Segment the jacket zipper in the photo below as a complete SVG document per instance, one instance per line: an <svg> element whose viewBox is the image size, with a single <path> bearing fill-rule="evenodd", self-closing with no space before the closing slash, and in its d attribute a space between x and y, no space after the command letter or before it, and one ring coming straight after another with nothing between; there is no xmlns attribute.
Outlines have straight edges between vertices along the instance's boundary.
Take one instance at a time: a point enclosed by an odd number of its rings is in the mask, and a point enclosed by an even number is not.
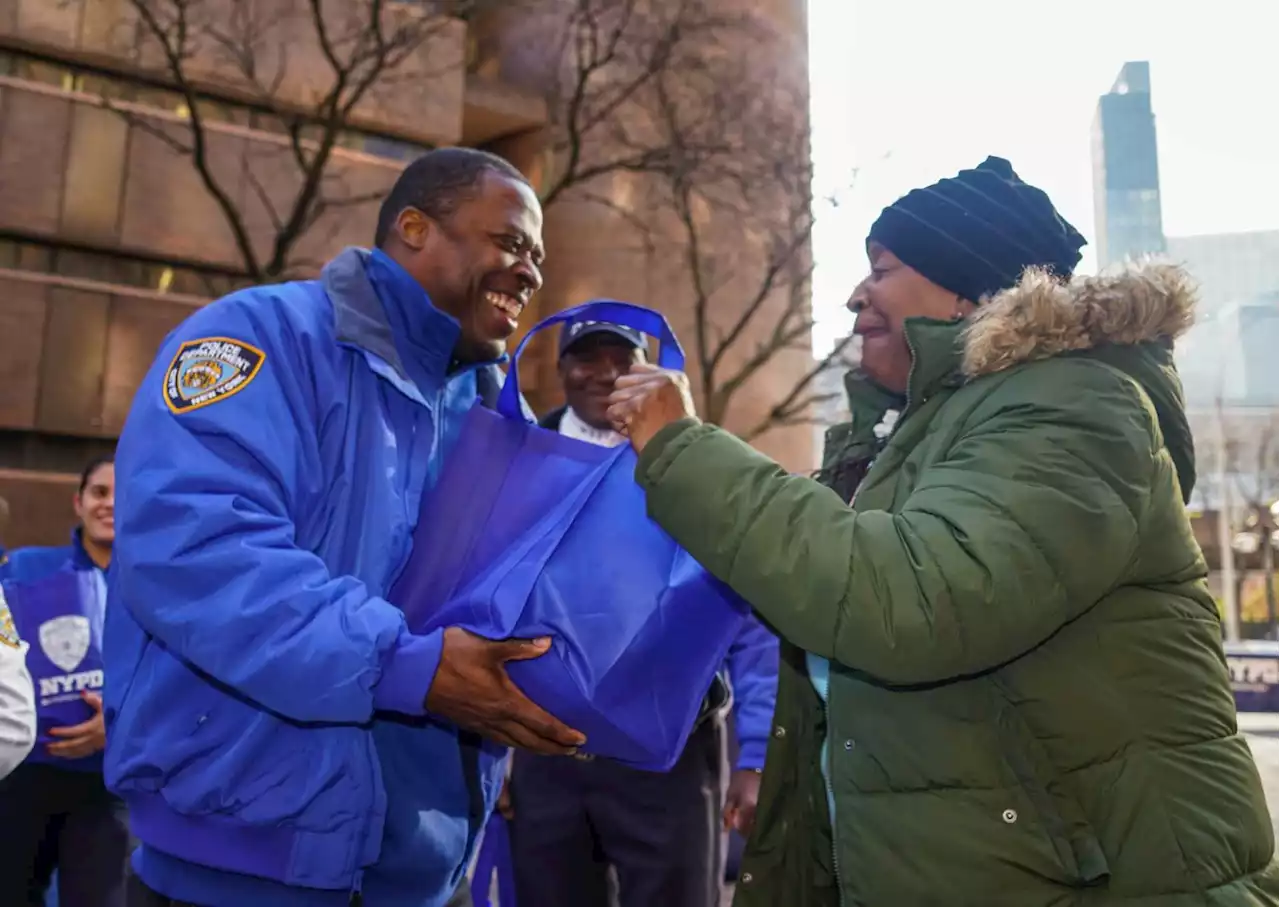
<svg viewBox="0 0 1280 907"><path fill-rule="evenodd" d="M824 699L824 708L827 730L825 744L828 750L828 770L823 778L829 801L823 806L828 808L830 816L833 868L837 889L837 903L843 907L844 902L837 843L837 827L834 789L831 779L835 763L835 755L833 729L831 714L830 700L833 692L831 684L831 674L829 670L828 677L827 695Z"/></svg>
<svg viewBox="0 0 1280 907"><path fill-rule="evenodd" d="M364 870L361 862L366 838L369 836L372 819L372 810L368 810L361 825L361 833L358 840L358 848L356 856L357 865L350 890L349 907L363 907L363 899L362 890ZM372 729L364 731L369 735L364 748L369 762L367 769L370 790L376 800L376 792L372 789L377 774L374 761L377 757L376 749L372 741Z"/></svg>
<svg viewBox="0 0 1280 907"><path fill-rule="evenodd" d="M911 392L912 381L917 364L916 351L911 341L910 331L904 330L903 336L911 358L911 365L909 371L904 406L902 411L895 423L894 430L900 425L906 415L913 407Z"/></svg>

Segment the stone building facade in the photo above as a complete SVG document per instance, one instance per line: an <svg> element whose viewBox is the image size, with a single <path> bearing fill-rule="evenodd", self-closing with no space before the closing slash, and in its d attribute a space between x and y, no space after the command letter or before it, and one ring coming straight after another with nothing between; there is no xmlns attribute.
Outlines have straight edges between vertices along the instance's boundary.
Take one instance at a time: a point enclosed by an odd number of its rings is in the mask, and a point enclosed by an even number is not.
<svg viewBox="0 0 1280 907"><path fill-rule="evenodd" d="M288 203L299 179L279 114L314 104L315 86L326 84L325 59L312 29L262 38L261 47L288 47L288 57L273 61L272 107L214 54L194 60L210 160L246 228L239 240L190 160L172 147L187 134L191 110L165 80L154 48L137 41L126 0L0 0L0 494L9 500L12 515L6 545L61 543L69 529L74 475L90 455L111 449L142 377L163 337L196 307L246 282L244 242L261 261L270 258L275 231L271 202ZM371 92L355 109L333 152L332 178L353 201L323 215L294 249L291 271L305 274L346 245L370 244L379 192L388 188L405 162L431 146L462 144L500 152L537 182L545 160L549 114L544 86L523 77L501 57L477 60L476 46L501 48L518 39L521 22L498 19L486 25L445 19L401 66L393 85ZM625 221L568 193L547 210L546 239L551 259L546 287L528 320L598 295L622 298L661 308L683 333L690 328L674 267L635 252ZM521 374L536 406L557 402L550 344L540 344ZM760 446L789 465L804 469L812 458L809 430L800 427L765 435ZM787 64L804 70L803 2L779 3L779 19L795 40L786 43ZM763 371L750 392L762 401L807 364L802 355ZM616 177L603 190L624 194L637 188ZM209 0L210 10L234 7L253 0ZM272 9L305 8L301 0L272 0ZM289 16L277 14L269 27L289 28Z"/></svg>

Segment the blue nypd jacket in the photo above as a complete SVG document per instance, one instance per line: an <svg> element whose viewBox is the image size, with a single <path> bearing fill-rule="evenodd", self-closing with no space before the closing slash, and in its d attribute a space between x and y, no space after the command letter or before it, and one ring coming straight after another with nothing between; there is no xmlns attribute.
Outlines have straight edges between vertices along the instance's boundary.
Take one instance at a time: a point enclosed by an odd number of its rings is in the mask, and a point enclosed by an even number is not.
<svg viewBox="0 0 1280 907"><path fill-rule="evenodd" d="M423 490L431 485L469 407L495 395L501 375L493 365L451 369L458 324L435 308L415 280L382 253L349 249L326 267L320 280L246 289L199 310L168 338L135 399L117 450L116 528L106 632L107 782L129 805L133 832L142 842L133 862L144 883L170 898L221 907L344 905L361 889L366 903L396 907L439 907L456 890L478 832L499 791L504 750L424 715L423 703L440 658L442 635L413 636L400 611L383 597L407 559Z"/></svg>

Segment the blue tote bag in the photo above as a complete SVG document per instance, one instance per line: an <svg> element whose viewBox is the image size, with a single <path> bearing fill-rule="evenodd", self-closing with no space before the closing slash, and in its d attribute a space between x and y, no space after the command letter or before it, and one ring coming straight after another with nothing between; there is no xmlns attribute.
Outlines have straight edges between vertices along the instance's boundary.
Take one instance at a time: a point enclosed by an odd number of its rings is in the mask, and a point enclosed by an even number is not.
<svg viewBox="0 0 1280 907"><path fill-rule="evenodd" d="M600 320L628 326L660 340L659 364L682 369L685 357L663 316L649 309L615 301L598 301L561 312L540 322L518 346L495 410L473 407L433 489L424 495L410 559L388 597L402 609L415 633L456 625L490 639L552 637L552 649L541 658L507 664L511 678L533 701L589 738L582 751L648 770L667 771L680 755L709 686L749 610L747 604L709 574L647 516L644 494L633 478L637 457L628 444L609 449L562 436L528 421L521 406L517 363L531 337L550 326L576 320Z"/></svg>

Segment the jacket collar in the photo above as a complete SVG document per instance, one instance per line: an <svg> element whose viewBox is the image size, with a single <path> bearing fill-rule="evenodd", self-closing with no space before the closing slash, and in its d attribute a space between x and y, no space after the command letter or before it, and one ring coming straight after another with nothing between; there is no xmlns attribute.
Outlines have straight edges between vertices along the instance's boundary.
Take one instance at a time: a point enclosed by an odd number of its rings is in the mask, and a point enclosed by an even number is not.
<svg viewBox="0 0 1280 907"><path fill-rule="evenodd" d="M72 567L77 570L97 569L97 565L88 554L84 544L82 528L78 527L72 530L69 560Z"/></svg>
<svg viewBox="0 0 1280 907"><path fill-rule="evenodd" d="M435 307L422 287L402 268L380 250L370 251L353 247L345 250L327 264L322 272L321 281L334 307L336 337L339 343L350 344L384 361L400 379L413 383L426 393L437 391L448 378L453 362L453 352L460 334L459 322Z"/></svg>
<svg viewBox="0 0 1280 907"><path fill-rule="evenodd" d="M845 382L854 433L864 440L871 440L875 427L880 424L889 410L898 410L903 418L943 388L958 386L963 381L961 371L964 323L923 318L909 318L904 327L907 342L912 354L912 362L906 394L901 394L885 389L860 370L854 370L847 375Z"/></svg>

